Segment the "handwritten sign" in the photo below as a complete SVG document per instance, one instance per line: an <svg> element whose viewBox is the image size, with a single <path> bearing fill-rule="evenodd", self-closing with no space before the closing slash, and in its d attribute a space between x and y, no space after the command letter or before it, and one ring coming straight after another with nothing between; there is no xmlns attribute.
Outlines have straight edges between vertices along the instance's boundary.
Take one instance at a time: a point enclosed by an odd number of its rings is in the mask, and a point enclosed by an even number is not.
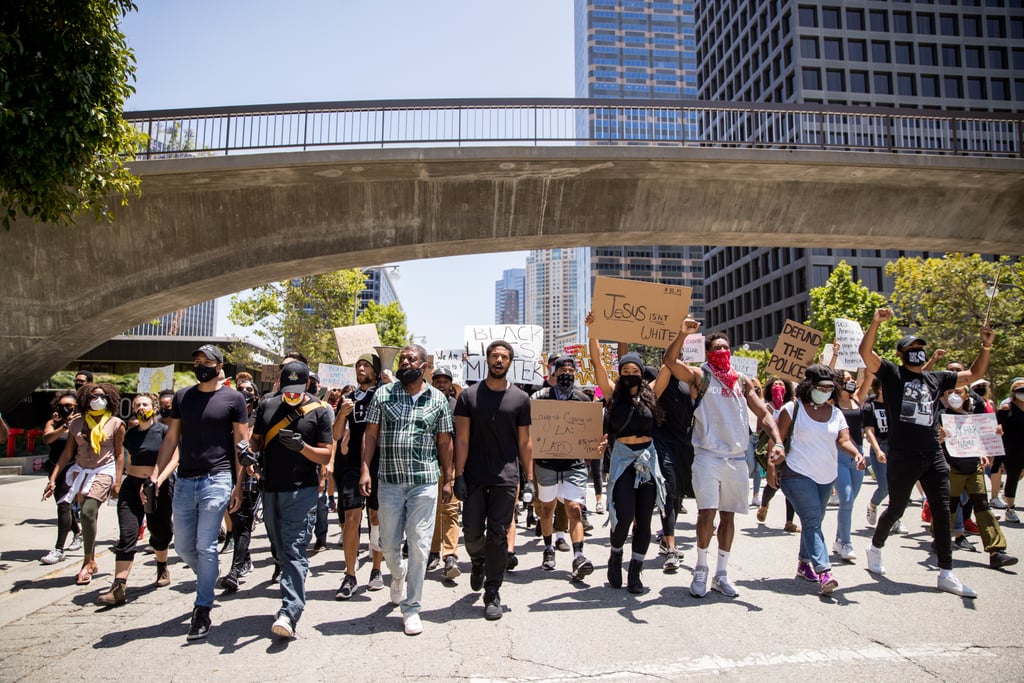
<svg viewBox="0 0 1024 683"><path fill-rule="evenodd" d="M442 369L451 375L453 383L464 386L465 382L463 374L463 363L462 358L465 350L461 348L455 349L439 349L434 351L432 363L432 372Z"/></svg>
<svg viewBox="0 0 1024 683"><path fill-rule="evenodd" d="M137 393L147 393L156 394L163 390L174 388L174 365L151 368L140 367L138 372Z"/></svg>
<svg viewBox="0 0 1024 683"><path fill-rule="evenodd" d="M682 352L682 360L687 363L702 363L706 360L705 351L705 336L700 334L692 334L685 337Z"/></svg>
<svg viewBox="0 0 1024 683"><path fill-rule="evenodd" d="M468 357L463 368L464 379L468 381L481 381L487 376L487 367L485 355L487 347L492 341L501 340L508 342L515 352L507 376L510 382L537 385L543 384L545 370L542 352L544 332L542 327L534 325L481 325L483 326L465 326L464 335Z"/></svg>
<svg viewBox="0 0 1024 683"><path fill-rule="evenodd" d="M594 322L590 329L590 335L606 340L638 343L667 349L690 309L692 289L687 287L618 279L598 276L596 280L593 297Z"/></svg>
<svg viewBox="0 0 1024 683"><path fill-rule="evenodd" d="M835 318L835 338L839 343L839 354L835 366L836 370L856 370L865 366L864 362L859 353L859 345L863 337L863 331L858 321L839 318Z"/></svg>
<svg viewBox="0 0 1024 683"><path fill-rule="evenodd" d="M732 356L731 361L732 367L739 372L749 377L757 379L758 375L758 360L755 358L750 358L736 355L738 356Z"/></svg>
<svg viewBox="0 0 1024 683"><path fill-rule="evenodd" d="M563 349L564 355L571 355L576 363L575 385L579 388L592 388L596 386L595 364L590 359L587 346L582 344L565 345ZM618 356L615 345L609 344L600 344L601 354L601 361L608 373L610 381L614 383L618 376L616 369ZM545 367L556 360L557 356L545 356L544 361Z"/></svg>
<svg viewBox="0 0 1024 683"><path fill-rule="evenodd" d="M347 365L354 364L360 355L367 353L376 353L375 348L381 344L376 326L372 324L364 324L338 328L333 329L341 363Z"/></svg>
<svg viewBox="0 0 1024 683"><path fill-rule="evenodd" d="M791 320L787 320L777 342L766 370L767 374L778 376L797 382L802 381L805 368L813 364L822 344L823 334L819 331Z"/></svg>
<svg viewBox="0 0 1024 683"><path fill-rule="evenodd" d="M263 364L261 367L261 384L273 386L279 379L280 375L280 367L276 364Z"/></svg>
<svg viewBox="0 0 1024 683"><path fill-rule="evenodd" d="M535 400L530 403L532 424L530 428L534 458L555 459L595 459L603 456L597 449L603 435L602 404L597 402L546 400Z"/></svg>
<svg viewBox="0 0 1024 683"><path fill-rule="evenodd" d="M319 363L317 373L320 378L321 386L329 388L343 388L350 385L356 385L356 373L354 368L332 364L323 363Z"/></svg>
<svg viewBox="0 0 1024 683"><path fill-rule="evenodd" d="M945 437L944 443L950 456L956 458L977 458L983 456L1001 456L1005 454L1002 438L997 433L997 420L994 413L964 415L943 413L941 419Z"/></svg>

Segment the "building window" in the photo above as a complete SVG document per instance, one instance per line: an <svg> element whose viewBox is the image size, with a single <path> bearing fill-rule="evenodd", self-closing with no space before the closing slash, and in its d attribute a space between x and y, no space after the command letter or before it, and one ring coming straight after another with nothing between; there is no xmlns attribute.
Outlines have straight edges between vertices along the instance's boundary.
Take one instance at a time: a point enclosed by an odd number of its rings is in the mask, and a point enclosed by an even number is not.
<svg viewBox="0 0 1024 683"><path fill-rule="evenodd" d="M983 48L976 46L967 46L965 49L965 66L968 68L984 68L985 64Z"/></svg>
<svg viewBox="0 0 1024 683"><path fill-rule="evenodd" d="M923 66L937 66L937 53L936 46L932 44L920 44L918 47L918 63Z"/></svg>
<svg viewBox="0 0 1024 683"><path fill-rule="evenodd" d="M822 24L825 29L841 29L842 25L840 15L840 11L838 8L826 7L822 9Z"/></svg>
<svg viewBox="0 0 1024 683"><path fill-rule="evenodd" d="M1012 54L1013 69L1017 70L1024 70L1024 49L1013 49Z"/></svg>
<svg viewBox="0 0 1024 683"><path fill-rule="evenodd" d="M970 99L981 100L987 99L986 94L985 78L968 78L967 80L968 96Z"/></svg>
<svg viewBox="0 0 1024 683"><path fill-rule="evenodd" d="M1010 22L1010 35L1011 39L1018 40L1024 39L1024 18L1011 17Z"/></svg>
<svg viewBox="0 0 1024 683"><path fill-rule="evenodd" d="M1017 79L1014 81L1015 99L1019 102L1024 102L1024 80L1021 79Z"/></svg>
<svg viewBox="0 0 1024 683"><path fill-rule="evenodd" d="M870 19L870 24L872 32L877 32L888 33L888 16L885 10L871 10L869 15Z"/></svg>
<svg viewBox="0 0 1024 683"><path fill-rule="evenodd" d="M824 41L824 51L825 59L832 60L842 60L843 58L842 39L825 38Z"/></svg>
<svg viewBox="0 0 1024 683"><path fill-rule="evenodd" d="M891 63L889 42L872 41L872 60L876 63Z"/></svg>
<svg viewBox="0 0 1024 683"><path fill-rule="evenodd" d="M913 45L909 43L895 43L895 60L897 64L914 65L913 52Z"/></svg>
<svg viewBox="0 0 1024 683"><path fill-rule="evenodd" d="M921 75L920 78L921 89L920 94L924 97L939 97L939 87L938 76L934 75Z"/></svg>
<svg viewBox="0 0 1024 683"><path fill-rule="evenodd" d="M868 76L867 72L861 71L850 71L850 91L856 93L868 93Z"/></svg>
<svg viewBox="0 0 1024 683"><path fill-rule="evenodd" d="M1009 82L1005 79L994 78L990 80L990 89L991 99L996 100L1009 100Z"/></svg>
<svg viewBox="0 0 1024 683"><path fill-rule="evenodd" d="M943 45L942 50L943 66L948 67L961 67L959 47L954 45Z"/></svg>
<svg viewBox="0 0 1024 683"><path fill-rule="evenodd" d="M815 68L802 68L802 76L803 88L809 90L821 90L821 81L820 70Z"/></svg>
<svg viewBox="0 0 1024 683"><path fill-rule="evenodd" d="M898 94L901 96L917 96L914 74L898 74L897 80L898 90Z"/></svg>
<svg viewBox="0 0 1024 683"><path fill-rule="evenodd" d="M846 22L847 30L859 31L864 30L864 17L863 10L859 9L846 9Z"/></svg>
<svg viewBox="0 0 1024 683"><path fill-rule="evenodd" d="M849 40L847 46L848 58L850 61L867 62L866 47L866 42L861 40Z"/></svg>
<svg viewBox="0 0 1024 683"><path fill-rule="evenodd" d="M904 33L908 34L911 33L911 29L910 14L906 12L893 12L893 31L896 33Z"/></svg>
<svg viewBox="0 0 1024 683"><path fill-rule="evenodd" d="M873 79L874 89L875 93L888 95L892 94L892 82L891 75L883 72L884 73L875 73Z"/></svg>
<svg viewBox="0 0 1024 683"><path fill-rule="evenodd" d="M818 59L820 56L817 39L812 37L800 37L801 58Z"/></svg>
<svg viewBox="0 0 1024 683"><path fill-rule="evenodd" d="M814 28L818 27L816 8L814 7L800 6L798 10L799 24L801 27Z"/></svg>
<svg viewBox="0 0 1024 683"><path fill-rule="evenodd" d="M826 76L827 90L834 92L845 92L845 81L844 72L841 70L834 70L830 69L826 71Z"/></svg>
<svg viewBox="0 0 1024 683"><path fill-rule="evenodd" d="M917 34L931 35L935 33L934 16L930 14L919 14L917 17Z"/></svg>
<svg viewBox="0 0 1024 683"><path fill-rule="evenodd" d="M940 33L945 36L958 36L959 33L956 15L940 15Z"/></svg>
<svg viewBox="0 0 1024 683"><path fill-rule="evenodd" d="M1007 62L1005 49L1001 47L990 47L988 51L988 68L993 69L1007 69Z"/></svg>
<svg viewBox="0 0 1024 683"><path fill-rule="evenodd" d="M965 15L962 21L963 35L967 37L982 37L981 26L981 17L974 15Z"/></svg>
<svg viewBox="0 0 1024 683"><path fill-rule="evenodd" d="M944 88L944 96L948 98L954 98L959 99L963 97L963 92L961 79L957 77L947 77L944 77L943 90Z"/></svg>
<svg viewBox="0 0 1024 683"><path fill-rule="evenodd" d="M986 33L988 38L1005 38L1006 30L1005 24L1003 18L999 17L986 17Z"/></svg>

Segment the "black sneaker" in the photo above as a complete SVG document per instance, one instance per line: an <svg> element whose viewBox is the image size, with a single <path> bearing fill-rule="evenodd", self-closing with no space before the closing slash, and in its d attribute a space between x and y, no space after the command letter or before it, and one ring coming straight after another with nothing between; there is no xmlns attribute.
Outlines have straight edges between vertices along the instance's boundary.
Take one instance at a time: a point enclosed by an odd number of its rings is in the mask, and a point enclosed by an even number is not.
<svg viewBox="0 0 1024 683"><path fill-rule="evenodd" d="M567 541L563 538L559 538L554 545L555 549L561 552L570 552L571 548Z"/></svg>
<svg viewBox="0 0 1024 683"><path fill-rule="evenodd" d="M571 580L576 581L582 581L584 578L592 573L594 569L593 564L588 559L581 555L580 555L573 559L572 568Z"/></svg>
<svg viewBox="0 0 1024 683"><path fill-rule="evenodd" d="M517 555L513 552L509 552L507 555L506 567L506 571L511 571L515 569L518 565L518 559Z"/></svg>
<svg viewBox="0 0 1024 683"><path fill-rule="evenodd" d="M223 541L219 554L224 554L229 552L233 552L234 546L234 540L232 536L228 535Z"/></svg>
<svg viewBox="0 0 1024 683"><path fill-rule="evenodd" d="M317 541L313 548L313 553L318 553L323 551L327 549L326 541Z"/></svg>
<svg viewBox="0 0 1024 683"><path fill-rule="evenodd" d="M401 554L403 559L407 559L408 557L408 541L406 541L402 543Z"/></svg>
<svg viewBox="0 0 1024 683"><path fill-rule="evenodd" d="M446 580L453 580L462 574L458 565L458 561L456 555L447 555L444 560L443 577Z"/></svg>
<svg viewBox="0 0 1024 683"><path fill-rule="evenodd" d="M197 640L206 638L211 627L210 612L211 607L196 606L193 611L191 620L191 624L187 636L187 640Z"/></svg>
<svg viewBox="0 0 1024 683"><path fill-rule="evenodd" d="M222 577L220 581L220 585L222 589L228 592L234 592L238 590L239 586L239 578L237 574L233 569L229 573Z"/></svg>
<svg viewBox="0 0 1024 683"><path fill-rule="evenodd" d="M251 559L248 559L241 567L237 572L239 577L243 577L246 576L253 571L253 565Z"/></svg>
<svg viewBox="0 0 1024 683"><path fill-rule="evenodd" d="M485 568L482 560L478 561L474 560L471 565L470 586L473 591L479 591L483 588Z"/></svg>
<svg viewBox="0 0 1024 683"><path fill-rule="evenodd" d="M271 583L279 583L282 571L280 564L276 564L271 578Z"/></svg>
<svg viewBox="0 0 1024 683"><path fill-rule="evenodd" d="M439 568L440 564L440 554L432 552L428 554L428 559L426 567L426 571L433 571Z"/></svg>
<svg viewBox="0 0 1024 683"><path fill-rule="evenodd" d="M977 552L976 546L964 536L959 536L954 540L953 545L955 548L971 552Z"/></svg>
<svg viewBox="0 0 1024 683"><path fill-rule="evenodd" d="M356 577L346 574L335 596L336 600L347 600L351 597L357 585Z"/></svg>
<svg viewBox="0 0 1024 683"><path fill-rule="evenodd" d="M502 618L503 611L500 599L499 592L495 591L492 593L488 593L484 595L485 611L485 618L488 620L498 620Z"/></svg>
<svg viewBox="0 0 1024 683"><path fill-rule="evenodd" d="M547 548L543 551L542 564L542 570L551 571L555 569L555 550Z"/></svg>
<svg viewBox="0 0 1024 683"><path fill-rule="evenodd" d="M990 567L995 568L1001 568L1017 564L1019 558L1007 554L1005 551L999 550L990 554Z"/></svg>

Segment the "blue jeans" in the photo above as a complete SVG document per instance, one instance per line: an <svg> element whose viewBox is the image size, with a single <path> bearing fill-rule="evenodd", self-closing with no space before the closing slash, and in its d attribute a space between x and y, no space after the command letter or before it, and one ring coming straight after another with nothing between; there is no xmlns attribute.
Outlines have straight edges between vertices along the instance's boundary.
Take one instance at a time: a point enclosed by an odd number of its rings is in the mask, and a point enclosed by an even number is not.
<svg viewBox="0 0 1024 683"><path fill-rule="evenodd" d="M213 607L215 585L219 574L218 535L230 497L232 488L231 473L226 471L192 478L177 478L172 505L175 534L175 549L184 562L197 574L197 595L194 606Z"/></svg>
<svg viewBox="0 0 1024 683"><path fill-rule="evenodd" d="M828 549L825 542L821 527L833 484L819 484L809 478L790 471L781 481L781 489L788 500L792 503L801 522L801 530L799 556L800 561L809 561L817 573L831 569Z"/></svg>
<svg viewBox="0 0 1024 683"><path fill-rule="evenodd" d="M305 605L305 581L308 570L306 548L310 540L315 519L318 493L316 486L309 486L290 491L271 492L265 490L262 495L265 524L277 554L276 559L281 568L280 584L282 599L282 605L279 614L285 614L290 618L293 626L299 621Z"/></svg>
<svg viewBox="0 0 1024 683"><path fill-rule="evenodd" d="M381 480L378 489L380 541L385 559L393 581L404 579L406 583L406 594L401 604L401 611L403 615L420 613L422 592L428 556L434 530L438 491L437 483L414 485L390 484ZM408 540L408 567L404 562L401 552L403 536Z"/></svg>
<svg viewBox="0 0 1024 683"><path fill-rule="evenodd" d="M872 448L870 457L872 470L875 476L877 486L870 499L870 504L876 507L887 498L889 493L887 475L888 464L879 462L876 451Z"/></svg>
<svg viewBox="0 0 1024 683"><path fill-rule="evenodd" d="M838 472L835 486L839 502L838 521L837 525L836 540L843 544L851 544L852 516L854 502L860 490L864 477L864 470L857 470L854 460L841 451L838 455Z"/></svg>
<svg viewBox="0 0 1024 683"><path fill-rule="evenodd" d="M753 480L752 490L754 495L760 495L762 477L760 465L757 462L755 455L755 449L757 438L757 434L755 433L750 435L746 456L746 460L748 468L748 474Z"/></svg>
<svg viewBox="0 0 1024 683"><path fill-rule="evenodd" d="M315 542L318 544L325 544L328 532L329 520L327 487L325 486L322 493L318 493L317 500L315 526L314 530Z"/></svg>

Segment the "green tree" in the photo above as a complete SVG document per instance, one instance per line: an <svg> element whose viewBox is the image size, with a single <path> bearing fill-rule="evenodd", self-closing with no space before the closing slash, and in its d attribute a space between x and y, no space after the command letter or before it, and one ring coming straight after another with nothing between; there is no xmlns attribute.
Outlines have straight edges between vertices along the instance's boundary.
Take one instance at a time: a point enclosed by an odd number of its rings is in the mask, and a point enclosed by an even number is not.
<svg viewBox="0 0 1024 683"><path fill-rule="evenodd" d="M825 285L811 289L809 317L804 324L822 332L825 342L829 344L835 339L835 319L840 318L857 321L865 331L868 328L876 310L887 305L885 297L881 293L875 292L864 286L860 281L853 282L852 269L843 259L834 269ZM884 357L895 359L895 345L902 333L894 323L886 322L880 327L875 347L876 351Z"/></svg>
<svg viewBox="0 0 1024 683"><path fill-rule="evenodd" d="M977 254L949 253L943 258L902 258L888 265L886 271L896 279L892 299L893 307L904 329L926 339L930 350L945 349L947 360L958 360L968 365L974 361L980 347L979 332L989 308L990 298L986 290L992 286L998 269L1000 272L1000 285L991 306L990 323L997 334L987 378L994 382L999 395L1006 395L1011 377L1024 375L1024 336L1019 332L1024 326L1024 259L1003 257L997 263L984 260Z"/></svg>
<svg viewBox="0 0 1024 683"><path fill-rule="evenodd" d="M231 298L229 320L236 324L256 328L255 334L266 342L269 348L281 352L294 350L304 353L313 368L320 362L334 363L338 360L333 328L352 325L358 295L365 286L365 275L361 269L349 269L266 284L255 288L247 298L236 295Z"/></svg>
<svg viewBox="0 0 1024 683"><path fill-rule="evenodd" d="M37 221L70 225L82 211L91 211L97 219L111 220L110 197L118 195L123 206L129 194L138 194L139 182L125 166L146 138L123 118L124 103L134 90L135 59L117 23L136 6L129 0L89 0L71 3L64 0L10 0L0 4L0 195L5 230L18 213Z"/></svg>
<svg viewBox="0 0 1024 683"><path fill-rule="evenodd" d="M392 302L383 306L370 300L363 312L359 314L357 322L361 324L375 324L378 330L378 334L382 345L401 347L412 342L412 336L407 327L407 319L406 315L397 302Z"/></svg>

